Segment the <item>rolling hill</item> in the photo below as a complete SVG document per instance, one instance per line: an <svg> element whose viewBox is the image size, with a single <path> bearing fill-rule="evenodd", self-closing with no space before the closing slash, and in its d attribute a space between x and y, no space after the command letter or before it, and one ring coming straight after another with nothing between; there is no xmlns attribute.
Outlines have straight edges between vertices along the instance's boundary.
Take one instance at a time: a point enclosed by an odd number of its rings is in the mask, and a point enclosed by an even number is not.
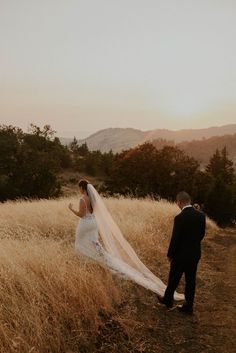
<svg viewBox="0 0 236 353"><path fill-rule="evenodd" d="M208 139L212 137L236 134L236 124L232 124L219 127L212 127L204 129L187 129L174 131L165 129L158 129L147 131L143 131L135 129L129 128L111 128L99 131L85 139L79 141L80 144L86 142L90 150L101 150L103 153L112 149L115 152L119 152L123 150L128 149L142 143L159 139L162 139L179 143L186 141Z"/></svg>
<svg viewBox="0 0 236 353"><path fill-rule="evenodd" d="M216 149L222 150L225 146L229 154L229 158L233 160L235 167L236 165L236 134L232 135L216 136L205 140L197 141L183 142L177 145L189 155L200 161L203 165L208 163L210 156L212 156Z"/></svg>
<svg viewBox="0 0 236 353"><path fill-rule="evenodd" d="M135 129L131 128L108 128L110 129L101 130L83 140L79 140L79 143L83 143L86 142L90 150L101 150L102 152L106 152L112 149L115 152L119 152L122 150L128 149L141 143L145 141L147 133L140 130Z"/></svg>
<svg viewBox="0 0 236 353"><path fill-rule="evenodd" d="M169 141L161 139L155 140L153 142L154 146L158 149L160 149L167 145L176 146L185 151L189 156L193 157L199 161L203 166L209 162L209 158L213 155L216 149L222 150L225 146L229 154L229 158L233 160L235 166L236 168L236 134L232 134L234 135L215 136L207 139L188 141L177 143L173 141Z"/></svg>

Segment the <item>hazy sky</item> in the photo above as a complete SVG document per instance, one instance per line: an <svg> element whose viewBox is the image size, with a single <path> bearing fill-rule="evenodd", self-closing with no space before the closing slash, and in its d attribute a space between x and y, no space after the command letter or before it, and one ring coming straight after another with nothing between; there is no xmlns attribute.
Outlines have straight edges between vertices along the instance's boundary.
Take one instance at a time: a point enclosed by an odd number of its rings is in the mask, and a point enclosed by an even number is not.
<svg viewBox="0 0 236 353"><path fill-rule="evenodd" d="M133 127L145 130L156 128L166 128L201 127L226 124L236 122L236 0L0 0L0 124L13 124L25 128L32 122L39 125L48 123L62 135L84 134L108 127Z"/></svg>

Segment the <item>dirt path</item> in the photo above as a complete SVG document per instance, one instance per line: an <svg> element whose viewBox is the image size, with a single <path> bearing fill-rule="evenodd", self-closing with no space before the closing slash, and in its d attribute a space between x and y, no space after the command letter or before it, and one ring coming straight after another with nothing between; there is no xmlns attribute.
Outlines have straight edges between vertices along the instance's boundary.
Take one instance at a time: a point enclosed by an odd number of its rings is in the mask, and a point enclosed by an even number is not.
<svg viewBox="0 0 236 353"><path fill-rule="evenodd" d="M106 324L96 342L93 352L118 352L123 353L130 352L139 353L143 352L149 353L236 353L236 232L228 230L220 233L212 239L206 239L203 244L203 253L201 262L199 267L195 311L193 316L185 316L176 310L168 311L157 303L156 295L136 286L132 287L131 297L118 308L118 313L114 318L105 318Z"/></svg>

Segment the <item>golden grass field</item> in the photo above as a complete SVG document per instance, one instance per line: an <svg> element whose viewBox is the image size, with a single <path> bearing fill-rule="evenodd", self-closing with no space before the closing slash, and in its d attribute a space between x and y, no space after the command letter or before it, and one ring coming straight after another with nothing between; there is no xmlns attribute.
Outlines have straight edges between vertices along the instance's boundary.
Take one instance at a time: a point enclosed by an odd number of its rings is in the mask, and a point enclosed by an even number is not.
<svg viewBox="0 0 236 353"><path fill-rule="evenodd" d="M140 290L145 299L152 293L144 289L139 289L137 285L115 277L108 271L82 257L77 256L74 252L74 245L75 229L79 219L68 210L67 206L70 201L78 206L78 197L72 197L55 200L23 201L9 202L0 205L0 232L1 236L0 257L0 353L7 353L15 352L24 353L34 352L41 353L48 352L52 353L93 352L94 348L90 347L97 337L101 337L103 318L118 314L120 305L125 301L129 301L129 296ZM106 199L106 204L123 232L145 264L158 276L166 280L168 269L166 258L166 253L171 233L174 216L179 212L176 206L165 201L158 202L148 199L141 200L117 199ZM219 230L213 221L207 220L207 235L210 239ZM100 346L98 351L105 352L105 348ZM128 316L132 321L132 311ZM116 352L110 348L106 351ZM144 349L136 352L146 352Z"/></svg>

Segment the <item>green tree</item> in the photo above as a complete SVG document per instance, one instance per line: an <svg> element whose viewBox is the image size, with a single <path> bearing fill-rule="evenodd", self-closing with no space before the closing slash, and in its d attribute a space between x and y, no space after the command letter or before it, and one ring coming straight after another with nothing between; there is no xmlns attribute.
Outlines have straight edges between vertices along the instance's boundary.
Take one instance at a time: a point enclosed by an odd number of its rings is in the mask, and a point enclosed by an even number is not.
<svg viewBox="0 0 236 353"><path fill-rule="evenodd" d="M220 178L216 178L212 181L205 203L205 210L207 214L221 226L226 226L231 224L235 218L236 213L235 200L235 190L232 186L228 185Z"/></svg>
<svg viewBox="0 0 236 353"><path fill-rule="evenodd" d="M236 216L236 179L233 167L233 163L228 157L226 147L221 151L217 150L211 158L207 167L206 168L206 173L210 178L209 189L206 195L205 204L205 210L209 216L213 218L219 225L224 226L231 224L235 220Z"/></svg>
<svg viewBox="0 0 236 353"><path fill-rule="evenodd" d="M0 128L0 201L4 200L8 198L15 198L15 193L14 189L10 187L12 176L13 178L13 170L17 169L18 167L17 155L23 140L23 132L21 129L11 126L2 125Z"/></svg>
<svg viewBox="0 0 236 353"><path fill-rule="evenodd" d="M224 147L221 152L217 149L213 156L211 158L209 163L206 168L206 172L212 176L214 178L219 178L223 179L226 183L231 184L234 180L234 176L235 178L234 172L233 161L231 161L228 157L228 155L226 147Z"/></svg>
<svg viewBox="0 0 236 353"><path fill-rule="evenodd" d="M87 156L89 154L89 150L86 142L82 144L83 145L78 146L78 154L83 157Z"/></svg>
<svg viewBox="0 0 236 353"><path fill-rule="evenodd" d="M183 189L192 193L194 190L195 184L195 180L199 172L199 165L197 161L185 155L185 153L177 148L172 146L166 146L160 150L157 150L151 143L146 143L142 145L124 152L118 155L114 162L113 172L109 181L108 185L112 192L118 192L124 194L131 193L137 196L141 196L152 195L156 197L161 197L169 199L175 199L177 192Z"/></svg>
<svg viewBox="0 0 236 353"><path fill-rule="evenodd" d="M10 126L0 126L0 200L13 199L19 197L40 197L45 198L59 195L60 189L60 185L57 176L59 171L64 167L70 166L70 157L68 149L60 144L59 139L54 137L54 132L48 124L42 129L32 124L30 129L27 133L23 133L20 129Z"/></svg>
<svg viewBox="0 0 236 353"><path fill-rule="evenodd" d="M191 196L194 193L196 181L199 171L199 163L195 159L188 156L181 150L179 148L172 146L166 146L159 151L158 150L158 155L156 180L158 181L158 187L156 191L161 197L173 200L175 199L177 193L181 190L185 190L190 193Z"/></svg>
<svg viewBox="0 0 236 353"><path fill-rule="evenodd" d="M151 143L146 143L137 147L123 152L119 154L115 157L113 168L108 183L108 188L112 193L131 194L136 196L143 197L149 194L153 194L156 187L156 176L157 154L157 150Z"/></svg>
<svg viewBox="0 0 236 353"><path fill-rule="evenodd" d="M69 148L72 153L78 153L78 147L79 149L78 141L74 135L73 141L69 144Z"/></svg>
<svg viewBox="0 0 236 353"><path fill-rule="evenodd" d="M115 156L111 149L109 152L104 152L106 153L101 154L100 163L99 167L100 173L106 177L112 176L111 175L115 159Z"/></svg>

